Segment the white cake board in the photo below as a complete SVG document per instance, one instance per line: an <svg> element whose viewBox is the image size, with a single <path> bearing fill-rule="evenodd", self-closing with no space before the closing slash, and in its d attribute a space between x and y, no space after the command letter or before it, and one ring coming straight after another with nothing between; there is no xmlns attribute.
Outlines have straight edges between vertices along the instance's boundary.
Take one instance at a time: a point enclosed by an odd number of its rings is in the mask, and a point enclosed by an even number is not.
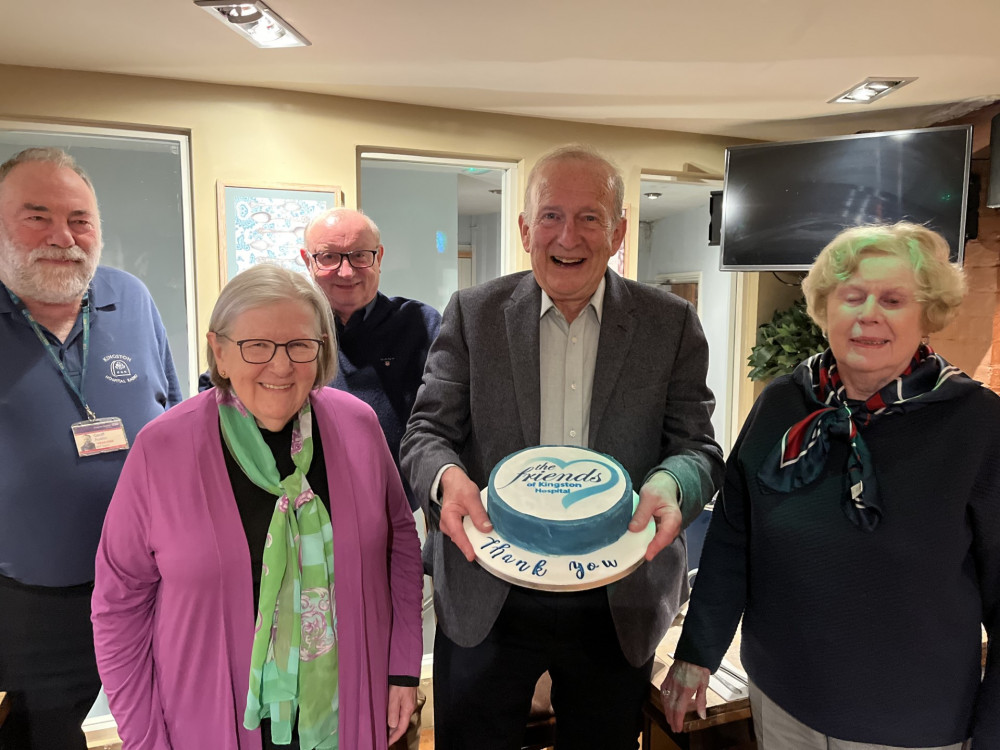
<svg viewBox="0 0 1000 750"><path fill-rule="evenodd" d="M475 551L478 563L492 574L512 584L528 588L547 591L579 591L606 585L625 577L641 565L648 545L655 534L655 519L651 519L646 528L640 532L627 531L618 540L603 548L581 555L546 555L529 551L504 540L495 530L485 534L476 529L469 517L464 517L464 528ZM482 503L487 509L488 494L485 488L481 491ZM638 503L638 495L633 491L633 513Z"/></svg>

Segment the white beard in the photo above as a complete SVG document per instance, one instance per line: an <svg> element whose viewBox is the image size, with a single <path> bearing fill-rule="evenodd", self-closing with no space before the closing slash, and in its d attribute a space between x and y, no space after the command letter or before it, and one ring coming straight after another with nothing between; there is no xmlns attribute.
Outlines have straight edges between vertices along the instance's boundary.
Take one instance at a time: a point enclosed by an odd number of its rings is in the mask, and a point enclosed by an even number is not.
<svg viewBox="0 0 1000 750"><path fill-rule="evenodd" d="M101 249L99 241L89 254L77 246L68 248L40 247L27 251L15 243L0 226L0 278L10 290L23 299L31 300L47 304L67 304L81 300L94 275L100 259ZM73 265L62 267L50 267L46 264L38 264L41 259L77 260Z"/></svg>

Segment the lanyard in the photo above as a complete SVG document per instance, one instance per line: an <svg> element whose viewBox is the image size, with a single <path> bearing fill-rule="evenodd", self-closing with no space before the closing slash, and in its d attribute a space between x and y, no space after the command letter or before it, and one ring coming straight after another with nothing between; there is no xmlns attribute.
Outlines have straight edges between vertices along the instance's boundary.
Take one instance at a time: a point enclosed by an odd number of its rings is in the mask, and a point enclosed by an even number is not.
<svg viewBox="0 0 1000 750"><path fill-rule="evenodd" d="M85 295L82 301L82 315L83 341L80 386L77 386L67 372L64 364L38 324L20 298L8 288L7 291L12 301L21 311L49 355L56 367L60 372L67 386L80 403L88 420L95 420L96 416L87 403L82 391L85 379L90 335L90 312L89 293Z"/></svg>

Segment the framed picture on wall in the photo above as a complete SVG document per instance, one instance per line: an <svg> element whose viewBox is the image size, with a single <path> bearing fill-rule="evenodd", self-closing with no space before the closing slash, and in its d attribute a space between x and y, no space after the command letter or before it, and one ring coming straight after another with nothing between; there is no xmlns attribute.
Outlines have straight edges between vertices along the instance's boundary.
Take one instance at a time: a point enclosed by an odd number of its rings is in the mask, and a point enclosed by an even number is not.
<svg viewBox="0 0 1000 750"><path fill-rule="evenodd" d="M628 268L628 242L629 232L627 231L624 236L621 244L614 255L609 258L608 266L617 273L624 278ZM629 214L629 207L626 203L622 209L622 218L627 221Z"/></svg>
<svg viewBox="0 0 1000 750"><path fill-rule="evenodd" d="M218 217L220 258L220 280L223 285L239 272L261 262L271 262L302 273L306 272L299 251L304 245L304 232L312 216L323 210L343 206L343 194L339 187L278 183L263 183L251 186L244 183L223 182L217 182Z"/></svg>

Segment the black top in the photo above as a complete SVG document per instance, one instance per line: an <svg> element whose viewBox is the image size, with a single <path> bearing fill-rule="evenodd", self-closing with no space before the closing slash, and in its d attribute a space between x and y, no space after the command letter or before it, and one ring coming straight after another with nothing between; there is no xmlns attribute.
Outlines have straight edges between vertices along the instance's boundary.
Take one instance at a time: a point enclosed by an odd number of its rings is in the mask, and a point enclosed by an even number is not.
<svg viewBox="0 0 1000 750"><path fill-rule="evenodd" d="M865 532L851 523L840 506L846 487L847 442L832 439L827 465L817 481L787 494L771 491L756 479L763 462L787 428L816 408L786 376L769 385L755 405L728 460L725 485L713 515L676 658L713 669L718 666L743 613L742 660L751 678L783 709L818 732L848 741L911 747L947 745L973 737L975 747L1000 747L1000 664L993 648L981 683L981 622L985 624L993 645L1000 630L1000 398L984 388L901 415L885 415L859 428L872 456L884 516L875 531Z"/></svg>

